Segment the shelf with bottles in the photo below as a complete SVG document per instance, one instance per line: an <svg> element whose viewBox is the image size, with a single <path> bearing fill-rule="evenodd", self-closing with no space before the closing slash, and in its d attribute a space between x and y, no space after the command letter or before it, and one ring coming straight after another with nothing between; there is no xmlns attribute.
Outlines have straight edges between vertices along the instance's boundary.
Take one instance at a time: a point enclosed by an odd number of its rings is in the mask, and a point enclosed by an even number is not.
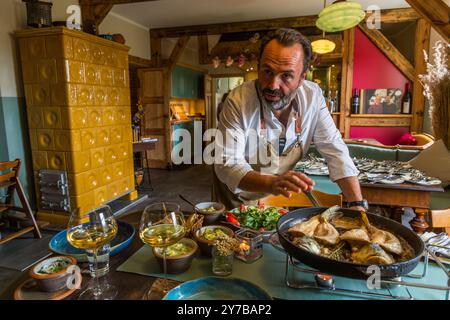
<svg viewBox="0 0 450 320"><path fill-rule="evenodd" d="M400 88L368 89L361 89L353 88L353 91L350 103L350 117L377 118L411 118L411 94L409 84L407 82L404 93Z"/></svg>

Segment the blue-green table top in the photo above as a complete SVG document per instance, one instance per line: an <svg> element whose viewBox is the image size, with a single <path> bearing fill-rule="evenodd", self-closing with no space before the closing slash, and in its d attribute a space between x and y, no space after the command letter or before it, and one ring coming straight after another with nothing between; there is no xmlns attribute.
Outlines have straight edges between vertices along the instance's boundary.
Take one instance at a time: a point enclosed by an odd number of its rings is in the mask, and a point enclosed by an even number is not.
<svg viewBox="0 0 450 320"><path fill-rule="evenodd" d="M263 257L252 263L248 264L234 258L233 271L230 277L245 279L261 287L273 297L281 299L304 300L362 299L354 296L307 289L295 289L287 287L285 283L285 277L286 255L267 244L263 244ZM156 277L162 277L162 274L149 246L145 245L119 267L117 271L127 272ZM213 276L211 259L198 255L194 259L190 269L179 275L168 275L168 278L182 282L209 276ZM445 286L447 282L446 274L434 263L430 263L426 278L420 279L403 278L407 281ZM417 299L430 299L437 300L446 298L444 291L416 288L409 288L411 294ZM351 279L347 278L335 277L336 286L350 289L368 291L365 281ZM407 294L403 287L391 289L394 294L402 296ZM312 281L312 275L301 274L301 281ZM413 273L420 274L423 268L422 261ZM388 293L384 288L375 292Z"/></svg>

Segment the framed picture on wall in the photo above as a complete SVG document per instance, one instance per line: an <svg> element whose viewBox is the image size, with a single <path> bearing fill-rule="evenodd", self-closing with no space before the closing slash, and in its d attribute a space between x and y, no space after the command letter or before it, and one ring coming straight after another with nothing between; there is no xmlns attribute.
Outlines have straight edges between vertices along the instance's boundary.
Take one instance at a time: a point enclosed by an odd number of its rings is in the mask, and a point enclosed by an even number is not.
<svg viewBox="0 0 450 320"><path fill-rule="evenodd" d="M401 113L401 103L402 93L401 89L397 88L389 88L385 89L365 89L361 90L361 95L360 99L361 103L361 113L370 114L397 114Z"/></svg>

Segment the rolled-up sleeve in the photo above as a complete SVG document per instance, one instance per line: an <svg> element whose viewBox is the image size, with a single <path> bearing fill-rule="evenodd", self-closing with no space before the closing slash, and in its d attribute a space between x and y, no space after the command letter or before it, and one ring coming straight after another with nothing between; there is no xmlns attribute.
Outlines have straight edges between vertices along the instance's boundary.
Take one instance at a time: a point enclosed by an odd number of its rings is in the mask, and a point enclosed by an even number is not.
<svg viewBox="0 0 450 320"><path fill-rule="evenodd" d="M219 156L214 166L215 172L220 181L227 185L231 192L236 194L242 191L238 186L241 180L248 172L253 170L249 163L245 159L246 143L246 137L242 114L240 109L233 97L228 96L224 104L223 109L220 115L220 119L218 129L221 135L216 135L215 144L215 153L219 152Z"/></svg>
<svg viewBox="0 0 450 320"><path fill-rule="evenodd" d="M322 94L318 94L318 105L319 111L316 128L314 132L313 139L315 145L320 154L324 157L328 165L330 178L333 182L340 179L353 176L358 176L359 172L355 166L349 154L347 146L343 140L341 135L336 126L326 106L324 98Z"/></svg>

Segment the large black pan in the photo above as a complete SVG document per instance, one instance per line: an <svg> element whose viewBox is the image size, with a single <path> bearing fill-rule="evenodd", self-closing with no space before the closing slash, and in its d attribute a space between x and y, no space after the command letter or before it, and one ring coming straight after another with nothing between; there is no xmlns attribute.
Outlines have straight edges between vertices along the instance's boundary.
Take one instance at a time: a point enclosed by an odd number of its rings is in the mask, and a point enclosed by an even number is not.
<svg viewBox="0 0 450 320"><path fill-rule="evenodd" d="M291 211L280 218L277 224L277 231L280 243L287 252L289 254L298 260L313 268L325 273L329 273L334 275L361 279L365 279L373 273L367 272L368 264L359 264L339 261L314 254L293 244L288 238L287 231L290 227L299 222L321 213L328 208L322 207L314 207L312 208L304 208ZM381 278L388 279L399 277L410 273L418 264L425 249L424 244L420 237L411 230L396 221L370 213L366 213L370 222L379 227L396 235L401 237L410 244L415 253L414 257L409 260L387 265L379 265ZM361 215L358 211L347 209L340 210L346 217L356 217Z"/></svg>

